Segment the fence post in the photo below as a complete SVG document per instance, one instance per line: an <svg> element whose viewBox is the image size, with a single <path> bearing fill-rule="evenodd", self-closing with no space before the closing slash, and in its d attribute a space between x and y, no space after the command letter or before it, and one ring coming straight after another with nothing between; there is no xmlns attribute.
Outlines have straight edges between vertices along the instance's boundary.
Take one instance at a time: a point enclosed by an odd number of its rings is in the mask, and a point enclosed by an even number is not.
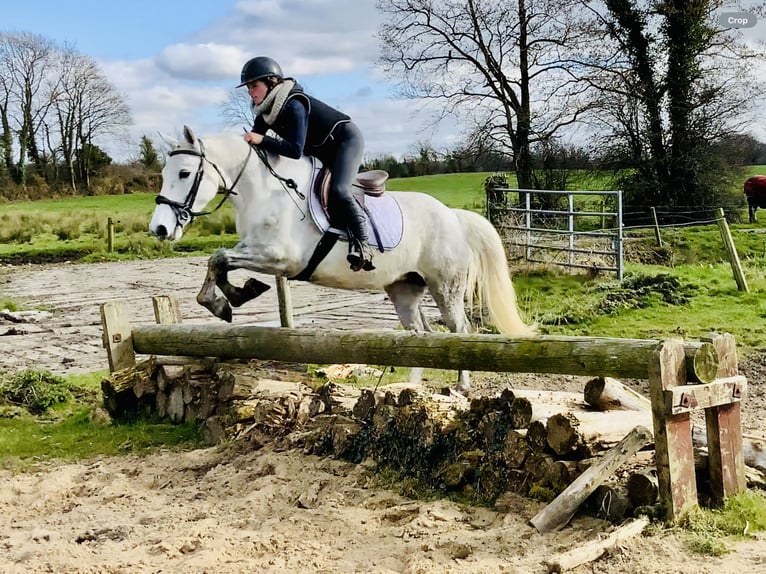
<svg viewBox="0 0 766 574"><path fill-rule="evenodd" d="M109 217L107 224L107 252L113 252L114 244L114 221L112 217Z"/></svg>
<svg viewBox="0 0 766 574"><path fill-rule="evenodd" d="M283 276L276 276L276 284L279 304L280 322L282 327L293 328L293 310L290 287L287 278Z"/></svg>
<svg viewBox="0 0 766 574"><path fill-rule="evenodd" d="M655 235L658 246L663 247L663 242L660 233L660 228L659 228L657 216L655 207L650 207L650 208L654 224Z"/></svg>
<svg viewBox="0 0 766 574"><path fill-rule="evenodd" d="M737 286L739 291L749 292L749 288L746 281L741 265L736 248L733 241L725 216L723 208L719 208L717 213L719 227L723 242L727 252Z"/></svg>

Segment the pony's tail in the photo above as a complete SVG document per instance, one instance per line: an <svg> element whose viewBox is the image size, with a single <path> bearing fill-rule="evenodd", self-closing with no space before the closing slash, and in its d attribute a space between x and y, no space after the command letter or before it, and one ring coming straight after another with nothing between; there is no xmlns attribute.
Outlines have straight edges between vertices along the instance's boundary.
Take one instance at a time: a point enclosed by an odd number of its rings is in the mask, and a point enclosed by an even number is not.
<svg viewBox="0 0 766 574"><path fill-rule="evenodd" d="M478 295L479 308L487 307L490 320L500 333L510 336L529 336L536 334L536 325L527 325L522 319L518 306L515 290L511 280L505 251L501 239L496 230L488 220L474 212L455 208L471 252L466 292L470 309L473 303L474 294Z"/></svg>

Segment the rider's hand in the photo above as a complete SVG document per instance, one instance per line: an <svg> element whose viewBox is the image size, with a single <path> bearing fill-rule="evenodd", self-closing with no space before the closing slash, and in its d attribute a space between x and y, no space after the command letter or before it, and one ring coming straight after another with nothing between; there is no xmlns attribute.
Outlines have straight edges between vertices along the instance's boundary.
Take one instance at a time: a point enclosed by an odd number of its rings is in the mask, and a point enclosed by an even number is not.
<svg viewBox="0 0 766 574"><path fill-rule="evenodd" d="M263 140L263 135L256 133L252 132L248 132L244 134L243 138L247 143L252 145L256 145L260 144Z"/></svg>

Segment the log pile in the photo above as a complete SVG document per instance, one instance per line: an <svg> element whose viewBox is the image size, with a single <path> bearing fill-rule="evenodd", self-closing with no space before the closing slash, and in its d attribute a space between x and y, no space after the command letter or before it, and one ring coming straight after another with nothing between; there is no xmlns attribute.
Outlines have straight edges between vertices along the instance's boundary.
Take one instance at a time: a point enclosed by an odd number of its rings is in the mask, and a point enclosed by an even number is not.
<svg viewBox="0 0 766 574"><path fill-rule="evenodd" d="M470 399L448 391L437 395L403 383L368 390L305 376L305 368L292 369L281 381L273 365L259 366L258 362L167 360L162 363L155 359L111 374L102 384L106 408L114 418L145 416L177 422L198 422L210 444L233 438L271 437L289 448L301 448L307 453L332 456L354 462L371 459L424 486L443 492L458 492L480 502L494 502L507 491L550 502L577 480L637 428L653 429L649 400L612 378L590 380L582 393L506 389L496 395ZM657 483L651 451L643 450L588 490L582 507L594 515L617 522L637 509L657 504ZM642 430L638 435L645 441L652 433Z"/></svg>

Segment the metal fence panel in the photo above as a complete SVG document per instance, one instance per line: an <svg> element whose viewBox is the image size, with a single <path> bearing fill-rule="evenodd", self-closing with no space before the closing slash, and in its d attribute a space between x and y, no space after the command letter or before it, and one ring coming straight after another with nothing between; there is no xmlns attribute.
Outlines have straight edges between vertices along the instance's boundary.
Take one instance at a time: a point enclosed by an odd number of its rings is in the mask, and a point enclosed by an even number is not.
<svg viewBox="0 0 766 574"><path fill-rule="evenodd" d="M618 190L598 191L564 191L517 189L498 187L487 187L487 217L495 226L503 239L509 258L550 265L564 266L571 270L586 269L597 271L615 272L620 281L623 277L623 257L622 192Z"/></svg>

